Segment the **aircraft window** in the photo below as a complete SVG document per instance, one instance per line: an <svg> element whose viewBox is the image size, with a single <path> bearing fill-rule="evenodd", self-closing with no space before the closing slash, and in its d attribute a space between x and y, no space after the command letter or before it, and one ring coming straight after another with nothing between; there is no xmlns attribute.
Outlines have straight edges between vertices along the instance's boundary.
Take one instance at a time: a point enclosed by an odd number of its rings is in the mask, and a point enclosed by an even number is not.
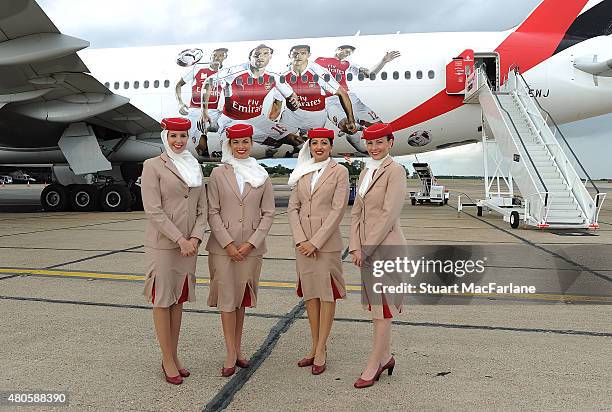
<svg viewBox="0 0 612 412"><path fill-rule="evenodd" d="M114 82L113 87L115 89L119 89L119 82Z"/></svg>
<svg viewBox="0 0 612 412"><path fill-rule="evenodd" d="M258 79L258 84L262 85L264 83L264 79L263 76L259 76Z"/></svg>
<svg viewBox="0 0 612 412"><path fill-rule="evenodd" d="M149 81L147 80L146 79L143 83L143 87L145 88L149 88Z"/></svg>
<svg viewBox="0 0 612 412"><path fill-rule="evenodd" d="M155 80L154 83L154 88L158 88L159 86L159 80Z"/></svg>
<svg viewBox="0 0 612 412"><path fill-rule="evenodd" d="M409 80L411 77L411 72L409 71L405 71L404 76L406 80Z"/></svg>
<svg viewBox="0 0 612 412"><path fill-rule="evenodd" d="M386 72L382 72L381 75L381 79L383 80L387 80L387 74Z"/></svg>
<svg viewBox="0 0 612 412"><path fill-rule="evenodd" d="M252 77L248 77L247 82L248 85L253 85L254 81Z"/></svg>
<svg viewBox="0 0 612 412"><path fill-rule="evenodd" d="M329 82L331 79L331 77L329 73L324 74L324 77L323 77L326 82Z"/></svg>
<svg viewBox="0 0 612 412"><path fill-rule="evenodd" d="M307 74L306 76L305 74L301 76L301 81L304 83L306 83L308 80Z"/></svg>
<svg viewBox="0 0 612 412"><path fill-rule="evenodd" d="M105 87L109 88L110 84L109 82L105 82L104 85Z"/></svg>
<svg viewBox="0 0 612 412"><path fill-rule="evenodd" d="M273 86L276 82L275 78L274 77L270 77L268 83Z"/></svg>
<svg viewBox="0 0 612 412"><path fill-rule="evenodd" d="M363 74L364 73L359 73L358 78L359 81L363 81L365 77Z"/></svg>
<svg viewBox="0 0 612 412"><path fill-rule="evenodd" d="M340 82L342 79L342 75L340 74L335 75L336 81ZM352 74L349 73L347 76L347 80L348 78L348 76L350 76L352 80Z"/></svg>
<svg viewBox="0 0 612 412"><path fill-rule="evenodd" d="M348 81L352 81L353 79L353 75L352 73L348 73L346 76L346 80ZM340 76L339 74L338 76Z"/></svg>
<svg viewBox="0 0 612 412"><path fill-rule="evenodd" d="M290 80L291 83L294 84L297 82L297 77L295 75L291 75Z"/></svg>
<svg viewBox="0 0 612 412"><path fill-rule="evenodd" d="M429 70L428 73L428 77L429 79L433 79L435 76L435 72L433 70Z"/></svg>
<svg viewBox="0 0 612 412"><path fill-rule="evenodd" d="M419 69L416 73L417 80L418 79L422 79L423 75L422 71L420 70Z"/></svg>
<svg viewBox="0 0 612 412"><path fill-rule="evenodd" d="M125 81L123 87L124 89L128 89L129 87L129 82L127 81Z"/></svg>
<svg viewBox="0 0 612 412"><path fill-rule="evenodd" d="M369 78L371 80L375 80L376 78L376 73L372 73L374 72L370 73Z"/></svg>
<svg viewBox="0 0 612 412"><path fill-rule="evenodd" d="M243 82L242 78L238 78L236 79L236 83L238 86L242 86Z"/></svg>
<svg viewBox="0 0 612 412"><path fill-rule="evenodd" d="M164 83L164 88L168 88L170 86L170 82L169 80L165 80Z"/></svg>
<svg viewBox="0 0 612 412"><path fill-rule="evenodd" d="M134 89L138 89L140 84L139 85L139 81L135 81L133 85Z"/></svg>
<svg viewBox="0 0 612 412"><path fill-rule="evenodd" d="M282 76L280 78L280 83L285 83L285 78L286 77Z"/></svg>
<svg viewBox="0 0 612 412"><path fill-rule="evenodd" d="M319 75L317 74L316 73L313 77L313 80L316 84L319 80Z"/></svg>

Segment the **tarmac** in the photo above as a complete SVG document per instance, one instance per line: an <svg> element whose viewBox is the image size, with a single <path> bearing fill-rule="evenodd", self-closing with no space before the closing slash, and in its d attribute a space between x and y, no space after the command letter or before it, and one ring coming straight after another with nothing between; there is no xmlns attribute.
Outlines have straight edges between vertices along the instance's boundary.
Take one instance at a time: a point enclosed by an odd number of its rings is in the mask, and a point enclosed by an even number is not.
<svg viewBox="0 0 612 412"><path fill-rule="evenodd" d="M34 410L75 410L194 411L223 409L237 411L306 410L372 411L377 410L612 410L612 200L603 205L598 231L578 232L513 229L494 213L478 217L473 207L457 213L457 195L482 198L482 180L444 181L451 191L450 202L443 207L405 204L400 221L409 245L483 246L491 255L487 265L497 280L539 284L537 295L462 296L442 300L436 304L410 303L392 325L392 347L397 363L393 376L384 375L374 387L358 391L351 386L362 370L371 345L371 321L360 300L360 273L347 259L344 266L348 297L337 305L336 318L328 344L328 371L313 377L308 368L298 368L295 362L307 354L310 337L303 306L295 292L295 256L286 214L287 186L276 185L277 215L267 240L269 251L264 260L257 308L246 310L244 349L253 365L228 379L219 376L225 350L218 311L205 305L208 293L207 252L201 247L198 262L197 302L185 304L180 349L181 360L192 373L179 387L164 382L150 308L142 295L144 260L142 245L146 220L143 212L109 213L43 213L36 202L41 186L0 188L0 304L0 345L3 355L0 392L61 392L67 394L68 406L36 406ZM346 242L350 221L349 208L340 227ZM408 180L410 190L417 189L417 181ZM604 191L612 193L612 184L602 184Z"/></svg>

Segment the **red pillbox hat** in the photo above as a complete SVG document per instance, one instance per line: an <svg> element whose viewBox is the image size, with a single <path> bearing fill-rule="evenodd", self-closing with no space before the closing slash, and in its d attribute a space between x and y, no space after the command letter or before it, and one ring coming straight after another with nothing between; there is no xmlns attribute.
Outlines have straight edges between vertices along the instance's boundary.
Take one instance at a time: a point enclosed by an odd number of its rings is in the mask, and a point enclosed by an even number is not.
<svg viewBox="0 0 612 412"><path fill-rule="evenodd" d="M253 136L253 127L248 124L234 124L226 129L226 134L228 139L236 138L251 137Z"/></svg>
<svg viewBox="0 0 612 412"><path fill-rule="evenodd" d="M377 123L368 127L363 130L363 139L368 140L373 140L388 136L391 138L394 138L393 134L393 130L389 124L381 123Z"/></svg>
<svg viewBox="0 0 612 412"><path fill-rule="evenodd" d="M191 127L191 120L184 118L177 117L175 118L164 118L161 122L161 126L164 130L181 131L188 131Z"/></svg>

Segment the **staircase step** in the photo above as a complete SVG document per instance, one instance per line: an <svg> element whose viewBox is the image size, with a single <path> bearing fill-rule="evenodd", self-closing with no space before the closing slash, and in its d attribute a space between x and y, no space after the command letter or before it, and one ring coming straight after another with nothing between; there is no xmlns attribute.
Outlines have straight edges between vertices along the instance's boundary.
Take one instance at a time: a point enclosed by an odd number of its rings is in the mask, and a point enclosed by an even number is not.
<svg viewBox="0 0 612 412"><path fill-rule="evenodd" d="M574 202L562 203L552 201L548 204L550 212L557 211L579 211L578 207Z"/></svg>
<svg viewBox="0 0 612 412"><path fill-rule="evenodd" d="M562 191L558 191L550 190L549 188L549 194L548 192L549 197L557 199L557 198L562 199L567 198L573 201L571 198L571 195L569 191L567 190Z"/></svg>
<svg viewBox="0 0 612 412"><path fill-rule="evenodd" d="M553 224L582 224L586 221L581 217L571 218L561 218L563 219L553 218L549 217L548 219L547 217L547 223L552 225Z"/></svg>
<svg viewBox="0 0 612 412"><path fill-rule="evenodd" d="M548 185L565 185L565 183L563 179L559 177L557 178L545 178L543 175L542 177L543 179L545 184Z"/></svg>
<svg viewBox="0 0 612 412"><path fill-rule="evenodd" d="M549 210L549 216L552 217L552 216L557 217L576 217L581 216L582 211L578 210L569 210L565 209L565 210L556 209L553 209Z"/></svg>

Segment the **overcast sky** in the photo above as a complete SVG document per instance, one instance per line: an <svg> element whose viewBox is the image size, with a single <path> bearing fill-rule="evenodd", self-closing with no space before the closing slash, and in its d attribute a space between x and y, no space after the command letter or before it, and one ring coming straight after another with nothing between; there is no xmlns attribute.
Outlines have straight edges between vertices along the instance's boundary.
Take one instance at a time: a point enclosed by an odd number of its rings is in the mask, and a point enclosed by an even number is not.
<svg viewBox="0 0 612 412"><path fill-rule="evenodd" d="M536 0L518 0L510 3L506 0L440 0L425 2L398 0L375 1L317 0L290 2L283 0L252 1L248 0L172 0L37 0L61 32L90 41L92 48L143 46L228 41L353 35L359 30L362 35L402 32L469 31L503 30L518 25L540 1ZM595 177L612 177L612 167L609 158L612 153L612 141L607 131L612 129L612 114L598 118L579 122L565 126L566 135L572 137L574 149L585 157L588 171ZM419 155L419 160L431 162L436 174L482 174L482 153L479 144ZM406 159L409 164L414 157Z"/></svg>

